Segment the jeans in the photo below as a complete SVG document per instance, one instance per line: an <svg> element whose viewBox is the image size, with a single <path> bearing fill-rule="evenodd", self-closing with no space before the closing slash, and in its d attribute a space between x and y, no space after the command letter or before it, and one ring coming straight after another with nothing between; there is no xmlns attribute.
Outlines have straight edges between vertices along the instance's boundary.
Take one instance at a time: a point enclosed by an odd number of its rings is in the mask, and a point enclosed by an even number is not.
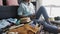
<svg viewBox="0 0 60 34"><path fill-rule="evenodd" d="M57 34L57 32L58 28L56 26L48 24L46 21L41 21L37 19L39 19L41 15L42 14L46 20L47 19L49 18L49 17L44 7L42 5L37 12L36 14L36 18L37 20L33 20L35 25L37 21L38 24L42 24L44 28L43 29L47 31L52 33Z"/></svg>

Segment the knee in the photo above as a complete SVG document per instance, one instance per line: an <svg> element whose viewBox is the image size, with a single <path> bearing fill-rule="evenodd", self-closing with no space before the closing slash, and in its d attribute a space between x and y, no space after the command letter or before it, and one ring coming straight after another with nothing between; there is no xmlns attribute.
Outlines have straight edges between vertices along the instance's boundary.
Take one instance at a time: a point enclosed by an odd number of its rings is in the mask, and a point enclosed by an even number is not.
<svg viewBox="0 0 60 34"><path fill-rule="evenodd" d="M41 6L39 9L43 10L44 8L45 10L44 6Z"/></svg>
<svg viewBox="0 0 60 34"><path fill-rule="evenodd" d="M44 6L41 6L39 9L40 12L42 12L46 11Z"/></svg>

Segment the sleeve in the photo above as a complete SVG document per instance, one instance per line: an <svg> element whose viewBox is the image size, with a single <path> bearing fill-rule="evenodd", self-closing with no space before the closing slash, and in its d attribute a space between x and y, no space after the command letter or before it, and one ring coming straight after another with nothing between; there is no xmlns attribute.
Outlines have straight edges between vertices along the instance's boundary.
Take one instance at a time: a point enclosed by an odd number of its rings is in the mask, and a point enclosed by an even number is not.
<svg viewBox="0 0 60 34"><path fill-rule="evenodd" d="M24 9L21 3L18 9L18 13L19 17L21 15L23 15L23 14Z"/></svg>
<svg viewBox="0 0 60 34"><path fill-rule="evenodd" d="M33 13L35 13L35 7L31 2L32 8Z"/></svg>

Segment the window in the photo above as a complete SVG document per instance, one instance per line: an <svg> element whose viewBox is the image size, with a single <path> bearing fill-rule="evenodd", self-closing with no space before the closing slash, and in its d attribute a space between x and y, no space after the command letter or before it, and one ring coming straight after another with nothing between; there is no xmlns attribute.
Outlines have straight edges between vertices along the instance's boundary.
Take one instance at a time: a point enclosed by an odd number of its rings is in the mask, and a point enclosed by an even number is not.
<svg viewBox="0 0 60 34"><path fill-rule="evenodd" d="M52 17L60 16L60 0L42 0L42 5L45 6L46 9L49 16Z"/></svg>

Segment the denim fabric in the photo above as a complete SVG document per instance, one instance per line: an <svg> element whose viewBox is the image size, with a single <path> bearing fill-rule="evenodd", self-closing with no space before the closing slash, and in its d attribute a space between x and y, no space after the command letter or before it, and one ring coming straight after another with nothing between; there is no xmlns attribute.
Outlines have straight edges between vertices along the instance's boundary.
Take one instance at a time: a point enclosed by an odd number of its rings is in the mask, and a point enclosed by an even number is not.
<svg viewBox="0 0 60 34"><path fill-rule="evenodd" d="M37 12L36 13L36 20L37 18L38 20L41 15L42 14L45 19L48 19L49 17L47 13L45 8L43 7L45 6L41 6Z"/></svg>
<svg viewBox="0 0 60 34"><path fill-rule="evenodd" d="M58 32L58 28L56 26L52 25L49 24L44 21L36 20L37 19L33 20L33 24L37 24L36 23L43 25L43 29L51 33L57 34Z"/></svg>
<svg viewBox="0 0 60 34"><path fill-rule="evenodd" d="M44 29L45 30L52 33L57 34L57 30L58 30L57 26L52 25L47 23L46 21L42 21L38 20L40 18L41 14L43 15L45 19L48 19L49 17L44 7L45 6L41 6L37 12L36 14L36 18L37 19L33 20L35 25L37 23L43 25Z"/></svg>

